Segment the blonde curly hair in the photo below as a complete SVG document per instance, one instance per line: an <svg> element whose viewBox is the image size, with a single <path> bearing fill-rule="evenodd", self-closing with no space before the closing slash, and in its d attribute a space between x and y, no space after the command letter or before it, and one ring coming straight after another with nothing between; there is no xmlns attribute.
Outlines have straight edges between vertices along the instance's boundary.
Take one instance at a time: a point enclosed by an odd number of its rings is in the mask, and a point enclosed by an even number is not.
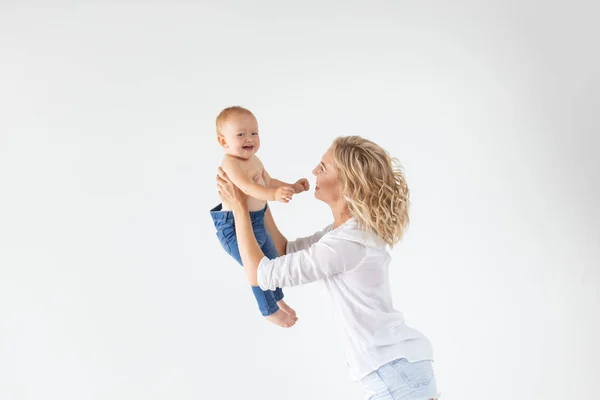
<svg viewBox="0 0 600 400"><path fill-rule="evenodd" d="M391 157L388 152L378 145L371 141L358 136L337 137L332 146L333 157L342 188L342 193L352 216L358 220L361 229L374 232L389 245L392 247L400 241L409 223L409 190L402 167L398 159Z"/></svg>

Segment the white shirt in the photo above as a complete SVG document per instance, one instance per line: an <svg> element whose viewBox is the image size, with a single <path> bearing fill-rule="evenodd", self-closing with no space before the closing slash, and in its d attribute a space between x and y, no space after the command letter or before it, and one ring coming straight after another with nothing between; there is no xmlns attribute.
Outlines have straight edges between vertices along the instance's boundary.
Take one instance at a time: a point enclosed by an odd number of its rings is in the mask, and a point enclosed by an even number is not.
<svg viewBox="0 0 600 400"><path fill-rule="evenodd" d="M357 381L387 363L396 359L405 358L410 361L433 360L430 341L420 332L405 325L402 313L394 309L389 281L388 268L391 258L387 244L375 234L360 230L356 219L352 218L334 230L332 224L311 236L288 242L286 255L270 260L266 256L261 260L258 269L258 284L264 290L273 290L279 287L296 286L323 279L333 304L337 319L342 329L344 350L352 379Z"/></svg>

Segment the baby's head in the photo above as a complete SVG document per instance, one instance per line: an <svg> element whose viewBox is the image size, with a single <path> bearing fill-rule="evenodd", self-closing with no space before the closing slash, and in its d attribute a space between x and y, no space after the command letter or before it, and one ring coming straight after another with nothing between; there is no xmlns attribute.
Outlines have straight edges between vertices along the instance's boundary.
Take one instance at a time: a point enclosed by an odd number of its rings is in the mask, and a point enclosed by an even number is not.
<svg viewBox="0 0 600 400"><path fill-rule="evenodd" d="M217 117L216 122L217 138L219 143L223 148L226 153L235 157L244 159L248 159L254 155L260 147L260 140L258 132L258 124L256 119L252 112L244 108L237 106L225 108Z"/></svg>

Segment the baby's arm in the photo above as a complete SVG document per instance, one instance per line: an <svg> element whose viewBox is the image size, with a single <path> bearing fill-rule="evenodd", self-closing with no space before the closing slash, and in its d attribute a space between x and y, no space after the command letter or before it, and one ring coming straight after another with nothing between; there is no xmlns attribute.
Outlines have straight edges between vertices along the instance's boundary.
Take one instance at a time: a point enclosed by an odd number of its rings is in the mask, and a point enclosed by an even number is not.
<svg viewBox="0 0 600 400"><path fill-rule="evenodd" d="M266 187L252 181L240 163L235 159L227 157L222 164L222 168L227 175L236 186L244 193L254 198L266 201L275 201L288 202L293 192L293 188L281 187Z"/></svg>
<svg viewBox="0 0 600 400"><path fill-rule="evenodd" d="M283 186L288 186L293 187L293 184L287 183L276 179L271 177L266 170L262 170L264 171L264 179L267 187L276 188Z"/></svg>
<svg viewBox="0 0 600 400"><path fill-rule="evenodd" d="M307 179L303 178L299 180L293 184L283 182L271 177L264 169L264 176L266 184L269 187L276 188L284 186L288 186L293 188L295 193L300 193L309 190L309 183Z"/></svg>

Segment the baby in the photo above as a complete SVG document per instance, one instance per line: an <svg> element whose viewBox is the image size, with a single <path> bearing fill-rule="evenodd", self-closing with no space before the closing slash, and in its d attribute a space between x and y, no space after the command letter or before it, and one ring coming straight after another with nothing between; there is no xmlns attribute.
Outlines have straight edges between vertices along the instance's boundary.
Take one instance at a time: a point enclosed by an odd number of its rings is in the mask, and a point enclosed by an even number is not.
<svg viewBox="0 0 600 400"><path fill-rule="evenodd" d="M308 180L303 178L292 184L286 183L270 177L256 154L260 147L257 121L253 113L246 109L237 106L224 109L218 116L216 120L217 140L225 152L221 167L235 185L248 196L248 207L255 237L265 256L271 259L279 256L264 223L267 201L289 202L293 194L309 190ZM288 328L294 325L297 320L295 311L284 302L281 288L265 291L254 285L252 289L260 311L265 318L279 326ZM233 214L225 205L221 204L211 210L212 216L219 240L224 248L238 263L242 264L237 242Z"/></svg>

